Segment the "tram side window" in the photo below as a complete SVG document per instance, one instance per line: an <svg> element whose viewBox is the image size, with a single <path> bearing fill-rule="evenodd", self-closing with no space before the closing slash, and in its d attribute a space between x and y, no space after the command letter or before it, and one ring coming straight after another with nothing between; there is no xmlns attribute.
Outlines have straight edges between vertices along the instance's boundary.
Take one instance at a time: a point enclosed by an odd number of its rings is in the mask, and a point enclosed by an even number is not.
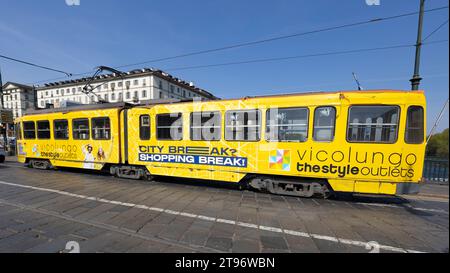
<svg viewBox="0 0 450 273"><path fill-rule="evenodd" d="M238 110L236 111L226 111L225 139L229 141L260 141L261 113L259 110Z"/></svg>
<svg viewBox="0 0 450 273"><path fill-rule="evenodd" d="M140 139L143 140L149 140L150 138L150 116L148 115L141 115L140 118L140 130Z"/></svg>
<svg viewBox="0 0 450 273"><path fill-rule="evenodd" d="M220 140L221 136L221 117L220 112L197 112L195 113L191 113L190 122L190 132L191 140L202 140L211 141Z"/></svg>
<svg viewBox="0 0 450 273"><path fill-rule="evenodd" d="M169 114L160 114L156 116L156 125L157 139L164 140L182 140L183 138L182 117L182 113L173 113Z"/></svg>
<svg viewBox="0 0 450 273"><path fill-rule="evenodd" d="M23 122L24 132L24 138L27 139L35 139L36 137L35 126L35 122L33 121L26 121L28 122Z"/></svg>
<svg viewBox="0 0 450 273"><path fill-rule="evenodd" d="M80 140L85 140L89 139L89 120L87 119L75 119L72 124L73 138L73 139Z"/></svg>
<svg viewBox="0 0 450 273"><path fill-rule="evenodd" d="M411 144L419 144L423 143L424 139L424 111L422 107L418 106L410 106L408 109L405 137L405 142Z"/></svg>
<svg viewBox="0 0 450 273"><path fill-rule="evenodd" d="M69 138L68 120L54 120L54 138L57 139L61 139L65 140Z"/></svg>
<svg viewBox="0 0 450 273"><path fill-rule="evenodd" d="M316 107L314 115L314 124L313 139L316 141L327 141L329 142L334 140L335 127L336 111L334 107L326 107Z"/></svg>
<svg viewBox="0 0 450 273"><path fill-rule="evenodd" d="M110 131L111 133L110 124L110 119L107 117L102 117L100 118L93 118L91 119L92 133L92 138L95 140L106 140L110 139Z"/></svg>
<svg viewBox="0 0 450 273"><path fill-rule="evenodd" d="M50 122L48 121L37 121L37 133L38 139L50 139Z"/></svg>
<svg viewBox="0 0 450 273"><path fill-rule="evenodd" d="M347 132L347 140L350 142L361 142L384 143L394 143L397 139L399 116L399 106L351 106L349 112L349 116Z"/></svg>
<svg viewBox="0 0 450 273"><path fill-rule="evenodd" d="M266 138L268 141L291 142L305 142L308 137L308 122L309 110L306 108L274 108L267 111L266 116L267 122L266 133L267 131Z"/></svg>

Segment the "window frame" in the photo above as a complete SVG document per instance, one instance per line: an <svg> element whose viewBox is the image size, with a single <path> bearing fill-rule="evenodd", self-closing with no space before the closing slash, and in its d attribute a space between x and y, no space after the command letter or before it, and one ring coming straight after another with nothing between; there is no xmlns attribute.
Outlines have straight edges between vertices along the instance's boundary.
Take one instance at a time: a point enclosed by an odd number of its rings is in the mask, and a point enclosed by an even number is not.
<svg viewBox="0 0 450 273"><path fill-rule="evenodd" d="M36 135L37 139L42 140L46 140L51 139L51 130L52 132L51 124L49 120L37 120L36 123ZM48 130L40 130L39 127L39 123L48 123ZM47 137L44 138L39 136L39 132L41 131L48 131L49 135L47 139Z"/></svg>
<svg viewBox="0 0 450 273"><path fill-rule="evenodd" d="M359 144L357 143L366 144L395 144L398 142L398 138L400 126L401 116L401 108L399 105L395 105L375 104L357 104L353 105L349 105L348 108L347 117L346 132L345 130L346 136L346 142L349 143L354 143ZM356 106L357 107L365 107L363 106L370 107L396 107L398 110L398 118L396 128L396 134L395 141L391 142L383 142L375 141L371 142L365 141L349 141L348 137L348 133L350 121L350 114L351 108Z"/></svg>
<svg viewBox="0 0 450 273"><path fill-rule="evenodd" d="M22 125L23 125L23 139L36 139L36 122L33 121L35 120L31 120L29 121L24 121ZM34 137L24 137L26 136L25 132L31 132L32 130L25 130L25 123L33 123L33 131L34 133L33 132Z"/></svg>
<svg viewBox="0 0 450 273"><path fill-rule="evenodd" d="M75 140L90 140L91 138L90 129L91 127L89 118L78 118L76 119L72 119L72 139ZM82 130L87 130L88 134L88 137L84 139L75 137L75 133L76 131L80 131L80 129L75 129L74 123L77 121L81 121L82 120L87 120L88 122L88 128Z"/></svg>
<svg viewBox="0 0 450 273"><path fill-rule="evenodd" d="M330 143L334 142L334 141L336 137L337 116L337 110L335 106L328 105L325 105L321 106L316 106L314 109L312 132L312 140L315 142ZM324 107L329 107L334 109L334 119L332 136L332 140L326 141L315 140L315 124L316 110L320 108L326 108Z"/></svg>
<svg viewBox="0 0 450 273"><path fill-rule="evenodd" d="M407 107L406 114L405 128L404 135L404 140L406 144L417 145L423 144L424 143L426 138L425 127L426 122L425 119L425 110L423 106L417 105L411 105ZM422 140L419 144L419 142L409 142L407 138L408 125L409 117L409 112L412 107L416 108L420 108L422 111L422 133L423 135Z"/></svg>
<svg viewBox="0 0 450 273"><path fill-rule="evenodd" d="M310 111L309 107L305 106L294 106L296 107L292 107L272 108L267 108L266 111L266 123L265 138L266 142L270 142L289 143L305 143L309 141L309 132L310 126L309 128L310 122ZM307 119L306 117L307 122L306 126L307 128L306 133L306 137L305 141L288 141L272 140L268 139L267 129L269 128L268 121L269 120L267 117L271 109L280 109L284 110L295 109L306 109L307 111Z"/></svg>
<svg viewBox="0 0 450 273"><path fill-rule="evenodd" d="M190 113L189 122L189 130L190 138L188 138L192 141L221 141L222 139L222 134L223 130L222 123L222 115L221 111L217 110L213 111L204 111L192 112ZM196 140L195 140L191 137L193 137L192 124L192 119L194 114L201 114L204 113L215 113L219 115L219 124L218 128L219 132L219 137L218 139L210 140L202 140L204 139ZM204 126L200 125L201 128L204 128L202 127Z"/></svg>
<svg viewBox="0 0 450 273"><path fill-rule="evenodd" d="M149 114L141 114L139 117L139 136L140 140L147 141L151 139L151 130L151 119ZM143 127L147 127L142 125L142 118L144 117L148 117L149 122L148 126L148 138L142 138L142 129Z"/></svg>
<svg viewBox="0 0 450 273"><path fill-rule="evenodd" d="M112 129L110 117L106 116L102 117L96 117L90 118L90 124L91 138L94 140L111 140L111 135ZM107 129L109 132L108 137L106 138L96 138L94 132L94 120L107 120L110 128L106 127L106 123L105 122L105 127L101 127L100 130L104 130L106 132Z"/></svg>
<svg viewBox="0 0 450 273"><path fill-rule="evenodd" d="M57 140L67 140L71 137L70 136L69 121L66 119L57 119L53 120L53 131L54 139ZM57 138L57 136L56 131L57 131L55 123L58 122L63 122L64 120L67 124L67 138ZM62 130L57 130L60 131Z"/></svg>
<svg viewBox="0 0 450 273"><path fill-rule="evenodd" d="M177 112L175 113L161 113L156 115L155 118L155 126L156 132L155 130L156 136L156 140L167 141L179 141L184 140L184 126L183 113L181 112ZM182 122L180 128L181 126L181 131L180 136L181 134L181 139L176 139L166 138L168 139L158 137L158 130L160 126L159 125L158 117L161 116L169 116L169 117L173 114L181 115L180 116ZM166 127L168 126L163 126ZM170 127L172 127L171 125Z"/></svg>
<svg viewBox="0 0 450 273"><path fill-rule="evenodd" d="M256 108L254 109L245 109L233 110L229 110L225 111L225 117L223 120L223 125L224 123L223 129L224 137L225 141L232 142L259 142L261 141L263 132L262 127L263 126L262 122L263 118L261 109ZM259 131L260 129L258 139L254 140L233 140L227 139L227 133L226 135L227 125L227 116L228 112L249 112L251 111L255 111L259 113Z"/></svg>

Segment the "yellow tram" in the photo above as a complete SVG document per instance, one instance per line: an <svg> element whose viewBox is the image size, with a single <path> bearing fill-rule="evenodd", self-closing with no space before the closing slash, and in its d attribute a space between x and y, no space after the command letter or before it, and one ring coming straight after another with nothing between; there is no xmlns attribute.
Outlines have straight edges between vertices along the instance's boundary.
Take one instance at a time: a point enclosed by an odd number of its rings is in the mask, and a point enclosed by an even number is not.
<svg viewBox="0 0 450 273"><path fill-rule="evenodd" d="M163 176L203 179L209 183L216 181L240 183L256 189L274 193L299 196L328 195L334 192L345 192L395 195L418 192L422 174L425 150L425 125L426 103L423 91L372 90L366 91L321 92L255 97L231 100L197 101L169 101L138 105L117 103L77 106L60 109L35 110L16 120L18 161L35 168L49 168L66 167L105 170L116 176L136 179Z"/></svg>

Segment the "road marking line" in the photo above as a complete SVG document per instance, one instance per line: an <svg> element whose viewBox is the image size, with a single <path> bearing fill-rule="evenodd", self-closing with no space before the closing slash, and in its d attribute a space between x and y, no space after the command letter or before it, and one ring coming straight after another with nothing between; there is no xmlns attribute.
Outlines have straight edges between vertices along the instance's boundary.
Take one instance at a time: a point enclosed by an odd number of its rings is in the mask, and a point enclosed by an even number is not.
<svg viewBox="0 0 450 273"><path fill-rule="evenodd" d="M216 218L212 217L210 217L202 215L199 215L196 217L203 220L215 222L216 220Z"/></svg>
<svg viewBox="0 0 450 273"><path fill-rule="evenodd" d="M236 225L244 227L270 231L274 232L283 233L300 237L312 238L322 240L349 245L362 246L367 246L368 242L365 242L335 237L290 230L285 230L274 227L261 226L259 225L243 222L237 222L229 220L216 218L202 215L189 214L176 211L153 207L148 207L144 205L132 204L133 207L140 208L152 211L164 212L169 214L182 215L182 216L200 219L207 221L227 223L229 221L230 224ZM17 187L49 192L55 192L62 195L69 196L74 196L73 193L57 190L12 183L0 181L0 184ZM379 249L395 252L412 253L422 253L421 251L406 249L385 245L379 245ZM119 205L128 204L132 203L125 203L118 201L98 198L90 196L80 195L76 195L81 199L87 199L96 198L97 201L104 203L117 204Z"/></svg>
<svg viewBox="0 0 450 273"><path fill-rule="evenodd" d="M165 209L164 212L169 214L178 215L180 214L180 212L167 209Z"/></svg>
<svg viewBox="0 0 450 273"><path fill-rule="evenodd" d="M197 218L197 215L195 214L183 212L181 212L180 215L182 216L194 218Z"/></svg>
<svg viewBox="0 0 450 273"><path fill-rule="evenodd" d="M339 242L339 238L334 237L330 236L326 236L322 235L311 234L311 237L316 238L314 239L324 240L336 242Z"/></svg>
<svg viewBox="0 0 450 273"><path fill-rule="evenodd" d="M283 233L283 230L279 228L272 227L260 225L259 228L259 229L264 230L270 231L273 232Z"/></svg>
<svg viewBox="0 0 450 273"><path fill-rule="evenodd" d="M220 223L224 223L234 225L236 225L236 221L224 219L218 218L215 220Z"/></svg>

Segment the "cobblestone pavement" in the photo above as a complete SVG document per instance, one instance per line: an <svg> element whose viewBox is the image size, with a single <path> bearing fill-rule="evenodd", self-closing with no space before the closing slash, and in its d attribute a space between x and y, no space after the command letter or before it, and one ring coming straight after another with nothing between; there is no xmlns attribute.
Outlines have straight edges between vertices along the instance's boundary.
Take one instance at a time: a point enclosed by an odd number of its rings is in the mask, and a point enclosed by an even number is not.
<svg viewBox="0 0 450 273"><path fill-rule="evenodd" d="M372 250L383 252L402 252L409 251L432 252L448 252L449 237L448 186L447 195L387 197L356 196L352 198L344 197L330 200L287 197L249 191L241 191L231 186L185 181L173 178L155 182L127 180L94 173L87 174L71 170L47 171L29 169L16 162L9 161L0 166L0 252L59 252L64 250L67 242L74 241L79 244L81 252L368 252Z"/></svg>

